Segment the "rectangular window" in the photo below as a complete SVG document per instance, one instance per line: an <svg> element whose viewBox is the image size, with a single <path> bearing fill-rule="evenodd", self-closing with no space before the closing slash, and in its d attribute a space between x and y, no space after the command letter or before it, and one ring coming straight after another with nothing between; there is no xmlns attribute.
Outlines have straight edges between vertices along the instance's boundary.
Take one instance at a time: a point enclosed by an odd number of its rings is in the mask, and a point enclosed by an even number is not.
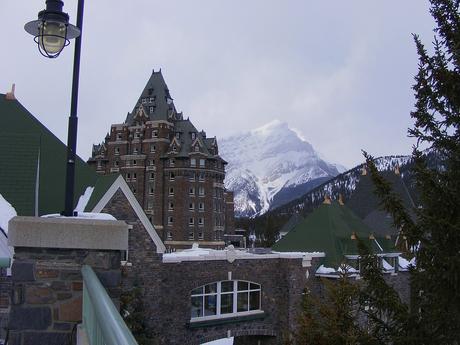
<svg viewBox="0 0 460 345"><path fill-rule="evenodd" d="M168 225L172 225L173 223L173 218L174 217L170 216L168 218Z"/></svg>
<svg viewBox="0 0 460 345"><path fill-rule="evenodd" d="M138 149L137 148L133 148L133 154L138 154Z"/></svg>
<svg viewBox="0 0 460 345"><path fill-rule="evenodd" d="M194 233L195 232L191 231L189 233L189 240L193 240L194 238Z"/></svg>
<svg viewBox="0 0 460 345"><path fill-rule="evenodd" d="M115 149L115 155L119 155L120 153L120 149L121 148L117 147Z"/></svg>
<svg viewBox="0 0 460 345"><path fill-rule="evenodd" d="M173 202L169 202L168 207L169 210L174 210L174 203Z"/></svg>
<svg viewBox="0 0 460 345"><path fill-rule="evenodd" d="M191 158L190 161L190 166L192 167L196 167L196 159L195 158Z"/></svg>
<svg viewBox="0 0 460 345"><path fill-rule="evenodd" d="M195 181L195 172L191 172L189 178L190 181Z"/></svg>
<svg viewBox="0 0 460 345"><path fill-rule="evenodd" d="M195 206L193 202L192 202L190 203L189 204L189 210L194 210L195 208Z"/></svg>
<svg viewBox="0 0 460 345"><path fill-rule="evenodd" d="M150 147L150 152L152 153L156 152L156 146L153 144L151 144Z"/></svg>
<svg viewBox="0 0 460 345"><path fill-rule="evenodd" d="M152 138L157 138L158 136L158 130L153 130L152 133Z"/></svg>
<svg viewBox="0 0 460 345"><path fill-rule="evenodd" d="M155 99L152 97L150 97L149 101L150 103L154 103Z"/></svg>
<svg viewBox="0 0 460 345"><path fill-rule="evenodd" d="M196 133L192 132L191 135L191 139L194 140L195 140L196 136Z"/></svg>
<svg viewBox="0 0 460 345"><path fill-rule="evenodd" d="M200 186L199 189L199 194L200 196L204 196L205 195L205 191L204 187Z"/></svg>
<svg viewBox="0 0 460 345"><path fill-rule="evenodd" d="M195 218L191 217L189 219L189 225L194 225L194 219Z"/></svg>
<svg viewBox="0 0 460 345"><path fill-rule="evenodd" d="M151 115L154 111L154 108L155 107L151 106L149 108L149 112Z"/></svg>
<svg viewBox="0 0 460 345"><path fill-rule="evenodd" d="M198 234L198 238L199 240L203 240L204 239L204 235L203 232L199 232Z"/></svg>
<svg viewBox="0 0 460 345"><path fill-rule="evenodd" d="M114 166L117 167L119 166L119 161L114 161Z"/></svg>
<svg viewBox="0 0 460 345"><path fill-rule="evenodd" d="M200 166L201 167L205 167L205 159L201 159L199 160Z"/></svg>
<svg viewBox="0 0 460 345"><path fill-rule="evenodd" d="M167 233L167 239L170 240L172 239L172 233L173 232L169 231Z"/></svg>
<svg viewBox="0 0 460 345"><path fill-rule="evenodd" d="M150 186L149 191L149 195L154 195L154 187L152 186Z"/></svg>
<svg viewBox="0 0 460 345"><path fill-rule="evenodd" d="M137 174L135 173L133 173L132 178L133 181L136 181L137 178Z"/></svg>
<svg viewBox="0 0 460 345"><path fill-rule="evenodd" d="M136 160L132 160L134 161L132 162L135 167L137 165L137 161Z"/></svg>
<svg viewBox="0 0 460 345"><path fill-rule="evenodd" d="M189 195L195 195L195 188L194 187L190 187L189 190Z"/></svg>
<svg viewBox="0 0 460 345"><path fill-rule="evenodd" d="M174 172L170 172L169 175L169 179L170 181L174 181L175 179L175 173Z"/></svg>
<svg viewBox="0 0 460 345"><path fill-rule="evenodd" d="M175 136L176 136L177 139L180 139L180 132L176 132Z"/></svg>
<svg viewBox="0 0 460 345"><path fill-rule="evenodd" d="M169 189L169 194L170 196L174 195L174 189L175 188L171 187Z"/></svg>
<svg viewBox="0 0 460 345"><path fill-rule="evenodd" d="M117 140L122 140L122 134L121 133L117 133L116 141Z"/></svg>
<svg viewBox="0 0 460 345"><path fill-rule="evenodd" d="M199 226L203 226L204 224L204 218L203 217L199 217L198 220L198 224Z"/></svg>
<svg viewBox="0 0 460 345"><path fill-rule="evenodd" d="M199 174L199 181L205 181L205 173L201 172Z"/></svg>
<svg viewBox="0 0 460 345"><path fill-rule="evenodd" d="M174 167L175 165L175 159L174 158L170 158L169 161L169 165L170 167Z"/></svg>
<svg viewBox="0 0 460 345"><path fill-rule="evenodd" d="M155 178L155 173L153 172L152 171L149 175L149 180L154 180Z"/></svg>
<svg viewBox="0 0 460 345"><path fill-rule="evenodd" d="M204 211L204 204L205 203L201 202L199 204L199 209L200 211Z"/></svg>
<svg viewBox="0 0 460 345"><path fill-rule="evenodd" d="M147 103L147 99L146 98L142 98L142 104L146 104Z"/></svg>

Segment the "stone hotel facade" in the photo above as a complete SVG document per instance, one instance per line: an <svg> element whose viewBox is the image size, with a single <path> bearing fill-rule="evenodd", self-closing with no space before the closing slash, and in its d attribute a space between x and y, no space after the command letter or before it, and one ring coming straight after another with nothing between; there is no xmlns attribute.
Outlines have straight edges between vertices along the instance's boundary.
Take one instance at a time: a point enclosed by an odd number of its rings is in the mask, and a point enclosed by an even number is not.
<svg viewBox="0 0 460 345"><path fill-rule="evenodd" d="M193 242L199 242L201 247L224 248L224 234L234 234L233 193L225 189L224 184L226 162L219 155L216 137L208 138L204 131L198 131L189 119L177 112L161 71L153 72L132 112L128 113L124 123L112 125L103 143L93 146L93 153L88 162L99 174L121 173L168 249L189 248Z"/></svg>

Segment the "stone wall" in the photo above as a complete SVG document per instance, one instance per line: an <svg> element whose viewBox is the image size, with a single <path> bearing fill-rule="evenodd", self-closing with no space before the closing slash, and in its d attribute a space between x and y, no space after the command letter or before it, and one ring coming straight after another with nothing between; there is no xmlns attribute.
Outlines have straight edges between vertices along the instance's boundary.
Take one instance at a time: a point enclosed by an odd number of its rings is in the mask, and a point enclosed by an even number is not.
<svg viewBox="0 0 460 345"><path fill-rule="evenodd" d="M58 345L73 344L76 336L76 325L82 321L82 304L83 282L81 271L83 264L92 267L101 282L117 305L121 289L121 272L120 267L121 251L127 249L127 226L124 222L112 221L71 219L67 218L54 219L27 217L15 217L9 224L9 244L15 247L14 261L12 267L12 277L11 308L8 329L9 327L9 345Z"/></svg>

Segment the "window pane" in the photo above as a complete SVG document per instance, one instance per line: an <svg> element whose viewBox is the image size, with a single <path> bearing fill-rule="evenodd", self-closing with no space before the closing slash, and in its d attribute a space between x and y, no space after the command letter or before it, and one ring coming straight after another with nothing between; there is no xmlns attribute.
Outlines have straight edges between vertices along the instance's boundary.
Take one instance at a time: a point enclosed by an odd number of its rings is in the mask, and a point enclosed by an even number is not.
<svg viewBox="0 0 460 345"><path fill-rule="evenodd" d="M229 294L222 294L221 297L221 314L225 314L232 313L233 311L233 294L231 293Z"/></svg>
<svg viewBox="0 0 460 345"><path fill-rule="evenodd" d="M260 285L258 284L251 283L250 285L250 289L252 290L256 289L260 289Z"/></svg>
<svg viewBox="0 0 460 345"><path fill-rule="evenodd" d="M191 293L192 295L203 294L203 287L201 287L203 286L199 287L193 290L192 291Z"/></svg>
<svg viewBox="0 0 460 345"><path fill-rule="evenodd" d="M208 295L210 296L205 296L204 311L204 315L207 316L212 315L216 315L216 310L217 310L216 306L217 296L215 295Z"/></svg>
<svg viewBox="0 0 460 345"><path fill-rule="evenodd" d="M238 291L247 290L248 290L248 282L240 281L238 281Z"/></svg>
<svg viewBox="0 0 460 345"><path fill-rule="evenodd" d="M205 286L205 293L216 293L217 291L217 283L211 283L213 284L209 284Z"/></svg>
<svg viewBox="0 0 460 345"><path fill-rule="evenodd" d="M256 310L260 309L260 292L258 291L253 291L251 292L250 293L250 310Z"/></svg>
<svg viewBox="0 0 460 345"><path fill-rule="evenodd" d="M246 292L242 293L238 293L237 296L237 311L239 312L248 311L248 293Z"/></svg>
<svg viewBox="0 0 460 345"><path fill-rule="evenodd" d="M192 297L191 302L191 316L192 318L196 317L200 317L203 316L203 298L202 296L198 296L196 297Z"/></svg>
<svg viewBox="0 0 460 345"><path fill-rule="evenodd" d="M234 285L233 281L223 281L221 284L221 291L224 292L228 292L233 291L233 287Z"/></svg>

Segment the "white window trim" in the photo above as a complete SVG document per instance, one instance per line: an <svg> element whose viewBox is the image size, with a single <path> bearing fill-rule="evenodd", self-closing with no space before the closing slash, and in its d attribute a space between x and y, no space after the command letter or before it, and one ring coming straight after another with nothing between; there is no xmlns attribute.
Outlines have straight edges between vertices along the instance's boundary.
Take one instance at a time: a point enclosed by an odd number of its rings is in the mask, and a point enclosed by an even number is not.
<svg viewBox="0 0 460 345"><path fill-rule="evenodd" d="M233 295L233 308L234 312L232 313L221 314L221 283L224 281L212 282L214 283L205 284L203 287L207 285L217 283L216 300L216 315L203 316L199 317L191 317L190 323L205 321L210 320L223 319L239 317L250 315L262 314L265 312L261 309L262 305L262 288L260 284L254 282L242 280L232 280L234 285L232 293ZM237 310L237 300L238 292L250 292L252 291L259 291L259 309L239 312L235 310ZM238 282L248 282L248 290L237 290ZM204 290L202 294L190 295L190 298L194 297L210 295L214 295L214 293L207 293L206 294ZM250 289L250 285L251 283L259 285L259 289ZM225 291L223 294L227 294Z"/></svg>

